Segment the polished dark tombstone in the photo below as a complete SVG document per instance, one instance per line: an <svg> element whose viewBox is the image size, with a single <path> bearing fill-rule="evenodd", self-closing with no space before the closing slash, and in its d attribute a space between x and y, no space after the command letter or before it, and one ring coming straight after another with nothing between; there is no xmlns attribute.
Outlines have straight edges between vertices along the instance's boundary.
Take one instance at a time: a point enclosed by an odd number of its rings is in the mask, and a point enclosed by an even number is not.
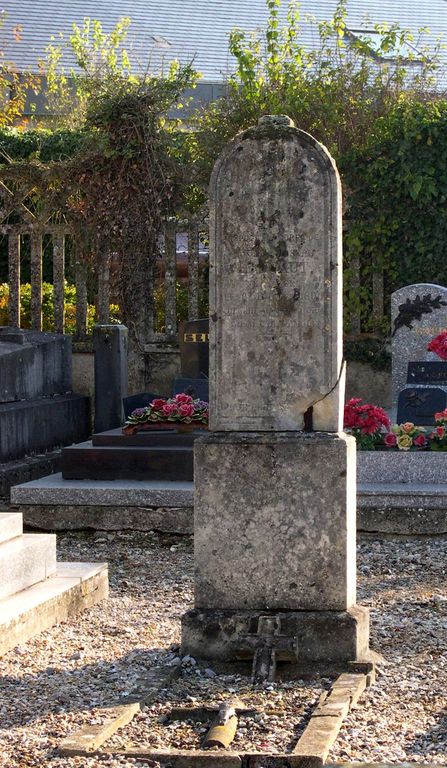
<svg viewBox="0 0 447 768"><path fill-rule="evenodd" d="M204 376L201 378L192 379L188 378L178 377L174 380L173 390L173 394L185 393L191 396L195 399L200 399L206 402L209 401L209 380Z"/></svg>
<svg viewBox="0 0 447 768"><path fill-rule="evenodd" d="M193 480L193 442L204 433L197 431L183 434L174 428L170 430L154 430L142 431L132 435L124 435L120 429L115 429L93 435L91 441L68 447L63 449L61 466L63 478L68 479L113 480L120 479L147 481L171 481L185 482Z"/></svg>
<svg viewBox="0 0 447 768"><path fill-rule="evenodd" d="M182 322L179 325L179 341L181 364L181 370L183 378L195 379L199 379L204 376L208 377L209 369L209 322L208 318Z"/></svg>
<svg viewBox="0 0 447 768"><path fill-rule="evenodd" d="M125 421L131 415L133 411L139 408L143 408L149 406L152 401L157 398L162 396L152 393L143 392L128 396L123 398L123 403L124 417ZM108 435L108 432L103 433Z"/></svg>
<svg viewBox="0 0 447 768"><path fill-rule="evenodd" d="M411 384L447 385L447 361L415 361L408 363L407 383Z"/></svg>
<svg viewBox="0 0 447 768"><path fill-rule="evenodd" d="M447 405L447 394L445 390L435 387L424 387L421 386L412 388L408 387L400 392L398 400L397 423L411 422L419 426L430 426L435 424L434 414L444 410Z"/></svg>
<svg viewBox="0 0 447 768"><path fill-rule="evenodd" d="M90 411L88 398L72 392L71 339L67 335L4 327L0 327L0 462L10 462L28 456L47 452L66 444L85 439L90 432Z"/></svg>
<svg viewBox="0 0 447 768"><path fill-rule="evenodd" d="M209 386L208 382L209 364L209 318L195 320L179 323L179 341L182 375L174 380L173 395L183 392L192 396L208 402L209 398Z"/></svg>
<svg viewBox="0 0 447 768"><path fill-rule="evenodd" d="M203 430L183 435L174 426L173 429L142 431L134 435L124 435L120 428L95 433L90 441L68 447L62 451L62 474L65 479L110 480L119 479L150 481L193 481L193 446L195 439L203 435ZM188 321L182 324L179 331L182 369L182 376L174 381L174 394L185 392L208 402L208 319L195 321ZM135 409L146 407L159 395L147 391L124 397L122 402L125 420Z"/></svg>

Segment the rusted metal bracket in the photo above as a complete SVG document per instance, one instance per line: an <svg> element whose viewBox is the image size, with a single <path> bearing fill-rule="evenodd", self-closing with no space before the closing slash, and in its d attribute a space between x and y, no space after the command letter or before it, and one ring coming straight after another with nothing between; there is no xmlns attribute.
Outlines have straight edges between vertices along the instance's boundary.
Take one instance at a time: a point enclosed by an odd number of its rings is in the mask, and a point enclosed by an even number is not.
<svg viewBox="0 0 447 768"><path fill-rule="evenodd" d="M261 684L266 681L274 681L276 672L276 663L278 659L297 660L298 656L298 644L296 638L281 634L281 621L278 615L260 615L258 621L257 632L244 635L237 641L239 652L244 653L248 652L253 654L252 685Z"/></svg>

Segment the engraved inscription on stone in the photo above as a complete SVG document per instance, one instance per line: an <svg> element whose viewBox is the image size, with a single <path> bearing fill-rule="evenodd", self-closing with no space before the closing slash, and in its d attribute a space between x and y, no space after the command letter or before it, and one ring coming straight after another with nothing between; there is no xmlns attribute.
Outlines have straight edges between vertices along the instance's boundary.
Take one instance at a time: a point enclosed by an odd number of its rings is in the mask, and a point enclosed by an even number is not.
<svg viewBox="0 0 447 768"><path fill-rule="evenodd" d="M405 388L399 395L398 401L397 422L399 423L412 422L419 426L429 426L435 424L434 413L445 410L447 403L447 394L443 389L432 387L419 387L415 388Z"/></svg>
<svg viewBox="0 0 447 768"><path fill-rule="evenodd" d="M442 384L447 386L447 361L425 361L423 362L409 362L408 367L408 371L407 382L410 384Z"/></svg>
<svg viewBox="0 0 447 768"><path fill-rule="evenodd" d="M307 409L325 398L337 385L341 363L341 312L340 191L338 175L334 163L325 149L307 134L289 126L273 131L261 125L240 135L229 145L215 167L211 183L210 300L210 371L211 427L215 430L301 430ZM323 428L335 431L339 428L339 409L333 408Z"/></svg>

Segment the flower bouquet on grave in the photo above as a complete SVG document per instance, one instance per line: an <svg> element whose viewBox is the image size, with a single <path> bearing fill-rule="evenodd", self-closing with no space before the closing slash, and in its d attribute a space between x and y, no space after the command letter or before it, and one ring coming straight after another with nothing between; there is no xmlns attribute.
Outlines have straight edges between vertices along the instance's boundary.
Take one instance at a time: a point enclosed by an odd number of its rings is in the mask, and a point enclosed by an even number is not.
<svg viewBox="0 0 447 768"><path fill-rule="evenodd" d="M188 432L200 429L208 429L208 414L209 404L184 393L180 393L173 398L167 399L157 398L152 401L149 406L134 410L128 418L122 429L123 434L132 435L141 430L155 430L175 428L179 431Z"/></svg>
<svg viewBox="0 0 447 768"><path fill-rule="evenodd" d="M399 425L394 423L389 432L383 438L384 445L388 448L404 451L426 450L428 446L428 440L423 427L420 427L411 422L407 422Z"/></svg>
<svg viewBox="0 0 447 768"><path fill-rule="evenodd" d="M447 408L444 411L435 413L436 429L428 435L428 446L430 450L436 452L447 451Z"/></svg>
<svg viewBox="0 0 447 768"><path fill-rule="evenodd" d="M427 350L433 352L442 360L447 361L447 331L443 331L431 340L427 346Z"/></svg>
<svg viewBox="0 0 447 768"><path fill-rule="evenodd" d="M390 419L384 410L380 407L369 404L364 404L361 398L353 398L345 405L344 414L344 429L354 436L357 443L357 447L361 450L374 450L383 447L385 431L390 429Z"/></svg>

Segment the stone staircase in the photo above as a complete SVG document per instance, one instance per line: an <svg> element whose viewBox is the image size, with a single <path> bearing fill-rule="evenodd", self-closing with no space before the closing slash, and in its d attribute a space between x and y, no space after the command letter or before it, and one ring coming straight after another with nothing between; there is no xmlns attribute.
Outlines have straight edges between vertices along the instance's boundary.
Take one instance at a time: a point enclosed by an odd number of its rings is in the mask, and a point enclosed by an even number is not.
<svg viewBox="0 0 447 768"><path fill-rule="evenodd" d="M9 649L58 622L66 619L74 613L91 606L108 596L108 577L106 564L76 563L56 563L56 534L23 534L22 514L17 512L0 513L0 655L6 653Z"/></svg>

